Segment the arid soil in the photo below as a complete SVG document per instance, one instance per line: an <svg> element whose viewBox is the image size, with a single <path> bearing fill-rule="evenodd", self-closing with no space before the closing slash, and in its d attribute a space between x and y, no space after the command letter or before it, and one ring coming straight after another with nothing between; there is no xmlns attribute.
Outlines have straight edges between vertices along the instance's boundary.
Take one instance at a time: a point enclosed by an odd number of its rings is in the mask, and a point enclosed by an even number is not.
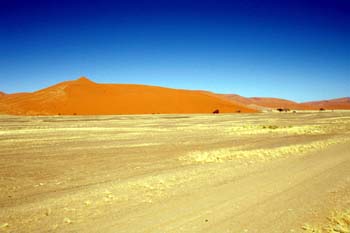
<svg viewBox="0 0 350 233"><path fill-rule="evenodd" d="M312 232L349 232L350 220L350 112L335 112L269 113L248 114L172 115L69 116L44 117L0 116L0 232L139 232L197 232L234 233L253 232L257 233Z"/></svg>

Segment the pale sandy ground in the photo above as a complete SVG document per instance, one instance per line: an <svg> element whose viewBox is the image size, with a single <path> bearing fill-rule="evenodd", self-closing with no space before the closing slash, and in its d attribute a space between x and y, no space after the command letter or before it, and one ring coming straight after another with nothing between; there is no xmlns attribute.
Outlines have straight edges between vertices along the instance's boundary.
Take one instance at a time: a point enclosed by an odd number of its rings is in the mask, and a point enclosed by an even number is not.
<svg viewBox="0 0 350 233"><path fill-rule="evenodd" d="M321 232L322 227L333 227L322 232L349 232L350 211L350 112L309 112L305 113L279 113L216 115L176 115L65 117L20 117L0 116L0 232L162 232L213 232L217 233L264 232L268 233L299 232Z"/></svg>

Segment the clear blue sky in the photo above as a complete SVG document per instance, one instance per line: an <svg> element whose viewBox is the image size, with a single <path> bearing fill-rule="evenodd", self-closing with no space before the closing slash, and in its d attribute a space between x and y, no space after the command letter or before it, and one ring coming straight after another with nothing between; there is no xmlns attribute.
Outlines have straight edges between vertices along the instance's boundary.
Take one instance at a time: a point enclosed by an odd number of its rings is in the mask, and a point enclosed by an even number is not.
<svg viewBox="0 0 350 233"><path fill-rule="evenodd" d="M257 1L249 0L233 1L207 0L194 1L188 0L148 0L140 1L126 0L122 1L44 0L40 1L22 0L0 0L0 90L9 93L36 90L59 82L84 76L101 83L136 83L188 89L202 89L222 93L236 93L245 96L263 96L278 97L302 101L350 96L350 1L346 0L282 0Z"/></svg>

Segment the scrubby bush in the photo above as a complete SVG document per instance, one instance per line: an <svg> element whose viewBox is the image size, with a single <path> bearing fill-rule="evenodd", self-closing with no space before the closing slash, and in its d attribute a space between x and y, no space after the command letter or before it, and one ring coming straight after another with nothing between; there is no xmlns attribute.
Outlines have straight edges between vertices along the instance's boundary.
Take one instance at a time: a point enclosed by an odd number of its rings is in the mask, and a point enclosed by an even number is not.
<svg viewBox="0 0 350 233"><path fill-rule="evenodd" d="M291 110L288 108L277 108L277 111L282 112L288 112Z"/></svg>
<svg viewBox="0 0 350 233"><path fill-rule="evenodd" d="M263 125L262 128L265 129L275 129L280 128L276 125Z"/></svg>

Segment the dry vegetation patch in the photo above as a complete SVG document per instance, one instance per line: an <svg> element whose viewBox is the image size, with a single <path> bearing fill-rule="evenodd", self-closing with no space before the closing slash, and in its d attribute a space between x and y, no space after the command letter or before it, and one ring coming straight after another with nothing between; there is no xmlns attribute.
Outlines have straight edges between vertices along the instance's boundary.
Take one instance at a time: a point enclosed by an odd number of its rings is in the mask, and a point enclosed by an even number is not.
<svg viewBox="0 0 350 233"><path fill-rule="evenodd" d="M314 135L325 134L326 132L325 128L319 125L306 125L296 126L286 125L288 126L283 125L281 126L273 124L269 125L257 125L251 124L253 125L243 125L231 126L225 129L225 132L229 134L230 135L249 135L272 134L276 134L299 135Z"/></svg>
<svg viewBox="0 0 350 233"><path fill-rule="evenodd" d="M333 138L331 139L316 141L306 144L296 144L287 146L283 146L272 148L265 148L248 150L242 149L239 147L225 148L207 151L194 151L190 152L186 155L178 158L183 161L204 163L221 162L232 160L239 161L266 161L283 157L294 154L297 155L301 155L306 153L323 149L331 145L339 143L348 142L350 138Z"/></svg>
<svg viewBox="0 0 350 233"><path fill-rule="evenodd" d="M350 209L343 211L338 211L332 212L331 216L328 217L328 223L323 226L313 226L309 224L305 224L302 228L304 232L309 233L349 233L350 231Z"/></svg>

